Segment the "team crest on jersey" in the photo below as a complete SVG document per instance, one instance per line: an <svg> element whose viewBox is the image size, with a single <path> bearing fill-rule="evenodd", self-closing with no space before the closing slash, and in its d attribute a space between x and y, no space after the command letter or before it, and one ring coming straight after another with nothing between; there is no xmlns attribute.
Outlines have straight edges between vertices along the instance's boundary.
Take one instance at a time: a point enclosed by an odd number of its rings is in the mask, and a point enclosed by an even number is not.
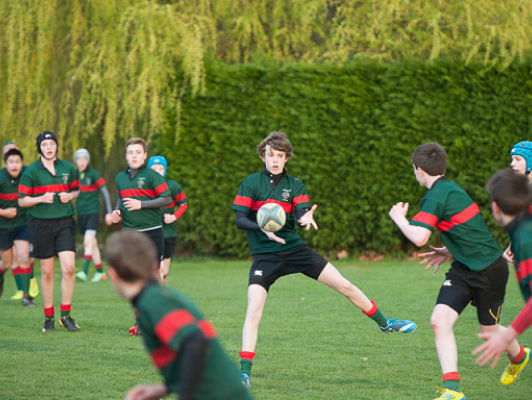
<svg viewBox="0 0 532 400"><path fill-rule="evenodd" d="M69 175L67 174L63 174L63 175L62 179L65 184L67 184L69 179Z"/></svg>
<svg viewBox="0 0 532 400"><path fill-rule="evenodd" d="M91 185L92 182L90 177L89 176L86 180L86 184L89 185Z"/></svg>
<svg viewBox="0 0 532 400"><path fill-rule="evenodd" d="M139 178L139 180L137 182L139 188L143 188L142 187L145 183L144 179L146 178Z"/></svg>
<svg viewBox="0 0 532 400"><path fill-rule="evenodd" d="M288 201L288 200L290 197L291 193L291 189L283 189L283 191L282 196L284 200Z"/></svg>

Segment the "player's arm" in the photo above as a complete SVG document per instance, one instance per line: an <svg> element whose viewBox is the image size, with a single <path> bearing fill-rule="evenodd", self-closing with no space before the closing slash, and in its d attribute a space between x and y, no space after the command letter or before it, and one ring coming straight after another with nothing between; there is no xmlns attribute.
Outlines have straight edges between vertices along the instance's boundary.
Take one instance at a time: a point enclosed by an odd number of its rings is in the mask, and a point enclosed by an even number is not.
<svg viewBox="0 0 532 400"><path fill-rule="evenodd" d="M123 201L125 207L129 211L144 209L160 208L168 206L172 203L172 199L171 194L166 183L163 178L158 174L156 173L151 176L150 182L155 189L154 190L156 198L148 200L138 200L130 198L125 198Z"/></svg>
<svg viewBox="0 0 532 400"><path fill-rule="evenodd" d="M181 369L180 381L181 383L178 395L178 400L193 400L198 386L201 381L205 367L209 346L209 340L204 336L202 332L198 331L187 338L183 344L181 351L182 365L185 367Z"/></svg>
<svg viewBox="0 0 532 400"><path fill-rule="evenodd" d="M68 192L64 192L58 193L59 200L63 203L67 203L75 199L79 196L80 191L79 190L79 174L77 170L73 165L72 167L72 176L74 180L73 182L68 185Z"/></svg>
<svg viewBox="0 0 532 400"><path fill-rule="evenodd" d="M108 226L112 224L112 212L111 199L109 191L105 183L104 179L100 177L96 182L97 187L98 186L104 200L104 206L106 211L105 220L105 221Z"/></svg>
<svg viewBox="0 0 532 400"><path fill-rule="evenodd" d="M300 227L305 227L308 231L312 225L317 231L318 227L313 217L314 212L318 206L316 204L311 207L311 206L306 188L304 184L301 180L297 179L293 191L293 195L292 204L294 208L294 212L296 224Z"/></svg>
<svg viewBox="0 0 532 400"><path fill-rule="evenodd" d="M172 187L171 192L173 200L178 207L176 211L172 214L164 214L164 223L169 224L173 223L176 221L184 214L188 207L187 204L187 197L185 193L179 184L175 183Z"/></svg>
<svg viewBox="0 0 532 400"><path fill-rule="evenodd" d="M420 226L413 225L407 220L406 215L408 211L409 203L404 204L401 202L393 206L389 213L391 218L407 238L418 247L424 246L428 241L430 237L432 232L430 229Z"/></svg>
<svg viewBox="0 0 532 400"><path fill-rule="evenodd" d="M14 207L10 207L4 209L0 208L0 217L2 217L10 219L16 217L17 211L18 210Z"/></svg>
<svg viewBox="0 0 532 400"><path fill-rule="evenodd" d="M33 187L34 189L33 179L26 171L22 176L20 181L19 188L19 197L18 202L20 207L26 208L34 206L43 203L50 204L54 202L55 192L50 192L46 193L41 196L32 197L34 193Z"/></svg>
<svg viewBox="0 0 532 400"><path fill-rule="evenodd" d="M112 212L112 223L119 223L121 219L121 211L122 201L118 187L117 187L116 191L117 191L116 203L115 208Z"/></svg>

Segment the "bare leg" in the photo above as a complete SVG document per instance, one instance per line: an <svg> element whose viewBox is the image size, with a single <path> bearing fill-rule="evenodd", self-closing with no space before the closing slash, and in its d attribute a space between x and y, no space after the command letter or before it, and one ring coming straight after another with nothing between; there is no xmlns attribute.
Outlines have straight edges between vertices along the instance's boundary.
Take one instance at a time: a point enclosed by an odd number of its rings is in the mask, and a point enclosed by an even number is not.
<svg viewBox="0 0 532 400"><path fill-rule="evenodd" d="M91 256L93 255L93 251L94 243L93 243L95 239L94 235L89 234L85 234L84 237L84 256Z"/></svg>
<svg viewBox="0 0 532 400"><path fill-rule="evenodd" d="M73 295L75 278L74 274L75 272L75 252L71 251L63 251L58 253L59 258L61 266L62 276L62 304L66 305L71 304L72 299Z"/></svg>
<svg viewBox="0 0 532 400"><path fill-rule="evenodd" d="M245 320L243 328L242 345L242 351L254 352L258 337L258 329L262 316L264 307L268 292L261 286L257 284L251 284L248 288L248 303Z"/></svg>
<svg viewBox="0 0 532 400"><path fill-rule="evenodd" d="M341 274L330 262L325 267L318 278L318 281L325 284L346 297L350 302L366 313L372 309L373 305L364 293L354 285L341 275Z"/></svg>
<svg viewBox="0 0 532 400"><path fill-rule="evenodd" d="M101 258L101 254L99 249L97 240L95 236L93 236L92 239L92 260L95 266L101 264L102 260Z"/></svg>
<svg viewBox="0 0 532 400"><path fill-rule="evenodd" d="M9 250L3 251L1 253L2 265L2 269L7 271L8 270L12 267L13 261L13 253L12 249L7 249Z"/></svg>
<svg viewBox="0 0 532 400"><path fill-rule="evenodd" d="M449 306L442 304L437 304L434 309L430 320L431 326L434 333L436 347L443 375L444 374L458 371L457 362L457 348L453 330L454 324L460 315Z"/></svg>
<svg viewBox="0 0 532 400"><path fill-rule="evenodd" d="M160 273L163 280L169 275L169 270L171 259L172 258L165 258L167 259L163 259L163 260L161 263Z"/></svg>
<svg viewBox="0 0 532 400"><path fill-rule="evenodd" d="M13 242L16 249L19 267L23 269L27 269L30 265L29 260L29 242L24 240L17 240Z"/></svg>
<svg viewBox="0 0 532 400"><path fill-rule="evenodd" d="M40 260L41 270L41 287L44 303L44 308L49 308L53 306L54 281L55 271L54 269L55 265L55 261L54 256L50 258Z"/></svg>

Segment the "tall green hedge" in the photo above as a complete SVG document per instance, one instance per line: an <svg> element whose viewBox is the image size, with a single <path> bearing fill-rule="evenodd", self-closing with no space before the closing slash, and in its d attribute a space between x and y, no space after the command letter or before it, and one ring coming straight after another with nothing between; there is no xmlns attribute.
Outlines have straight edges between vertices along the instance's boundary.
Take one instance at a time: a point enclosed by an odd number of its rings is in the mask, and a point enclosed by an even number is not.
<svg viewBox="0 0 532 400"><path fill-rule="evenodd" d="M184 96L182 104L180 141L176 148L174 128L156 138L153 150L166 156L169 163L169 176L182 184L189 198L189 209L178 225L181 243L186 249L213 255L245 257L249 253L244 233L236 228L231 205L241 182L249 174L262 170L263 164L256 154L256 146L270 131L279 130L287 133L294 147L294 157L287 165L288 172L302 179L306 185L312 203L319 204L315 216L320 229L316 232L301 232L306 242L319 251L333 253L344 248L351 253L372 250L382 253L394 253L410 250L411 246L389 218L388 211L398 201L410 202L409 219L415 214L425 190L416 183L410 159L411 153L419 144L435 140L446 148L448 155L448 177L460 183L478 204L501 246L507 243L504 233L495 224L489 210L489 202L484 189L485 182L496 170L510 166L510 147L518 141L532 139L532 77L528 64L514 65L501 72L493 70L483 73L483 65L464 66L462 62L450 61L433 62L405 61L396 64L354 63L343 67L325 66L277 66L208 64L207 69L206 95L202 96Z"/></svg>

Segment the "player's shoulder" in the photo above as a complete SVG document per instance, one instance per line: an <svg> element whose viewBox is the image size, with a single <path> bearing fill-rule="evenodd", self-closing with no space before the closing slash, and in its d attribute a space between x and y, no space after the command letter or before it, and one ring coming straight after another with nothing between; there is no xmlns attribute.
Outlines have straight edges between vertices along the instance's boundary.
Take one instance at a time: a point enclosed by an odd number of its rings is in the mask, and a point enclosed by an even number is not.
<svg viewBox="0 0 532 400"><path fill-rule="evenodd" d="M297 184L304 184L302 180L301 179L296 177L292 175L287 174L285 177L291 182Z"/></svg>
<svg viewBox="0 0 532 400"><path fill-rule="evenodd" d="M5 167L1 169L0 170L0 185L4 185L3 184L11 181L11 180L6 168ZM24 171L21 171L21 175L23 172Z"/></svg>
<svg viewBox="0 0 532 400"><path fill-rule="evenodd" d="M92 178L96 178L96 179L101 177L101 174L96 170L92 168L88 168L86 172L87 174L88 175L92 177Z"/></svg>
<svg viewBox="0 0 532 400"><path fill-rule="evenodd" d="M38 159L25 168L24 172L32 172L40 169L40 159Z"/></svg>
<svg viewBox="0 0 532 400"><path fill-rule="evenodd" d="M243 182L256 182L260 180L264 174L263 172L258 172L251 174L244 178Z"/></svg>
<svg viewBox="0 0 532 400"><path fill-rule="evenodd" d="M68 161L61 159L58 158L57 161L57 165L62 167L66 169L72 169L77 171L77 169L74 165L74 164Z"/></svg>
<svg viewBox="0 0 532 400"><path fill-rule="evenodd" d="M157 284L146 286L141 297L139 306L146 310L150 309L165 313L182 309L186 310L197 317L201 314L192 301L175 289L166 286L162 286Z"/></svg>

